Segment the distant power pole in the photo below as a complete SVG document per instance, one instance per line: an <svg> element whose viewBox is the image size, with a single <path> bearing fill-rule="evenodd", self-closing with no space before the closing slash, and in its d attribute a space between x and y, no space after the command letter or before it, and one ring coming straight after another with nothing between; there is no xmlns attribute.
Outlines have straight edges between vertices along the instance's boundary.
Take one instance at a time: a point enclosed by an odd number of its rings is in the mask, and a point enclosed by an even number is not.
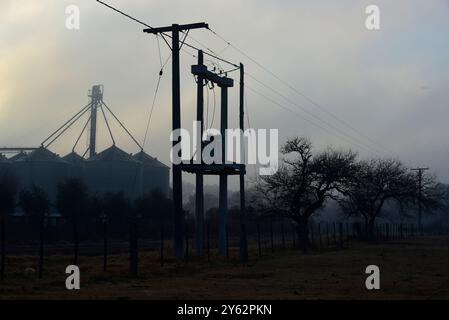
<svg viewBox="0 0 449 320"><path fill-rule="evenodd" d="M423 172L427 170L429 170L429 168L425 167L420 167L418 168L414 168L410 170L415 171L417 171L418 177L418 190L419 194L418 199L418 229L421 235L423 234L422 221L422 180Z"/></svg>

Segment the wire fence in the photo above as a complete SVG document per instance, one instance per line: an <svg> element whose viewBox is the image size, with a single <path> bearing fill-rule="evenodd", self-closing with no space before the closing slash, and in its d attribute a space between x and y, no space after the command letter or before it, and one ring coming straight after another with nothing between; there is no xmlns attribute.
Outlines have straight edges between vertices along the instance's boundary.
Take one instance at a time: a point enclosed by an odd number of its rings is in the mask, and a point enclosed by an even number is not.
<svg viewBox="0 0 449 320"><path fill-rule="evenodd" d="M139 254L152 254L161 266L173 261L172 239L173 231L170 223L155 223L139 221L130 222L125 225L113 226L104 221L86 226L81 225L75 238L72 224L62 223L49 219L37 226L21 222L1 220L0 234L1 267L0 274L2 281L8 274L8 256L37 256L37 275L43 278L47 257L58 255L73 256L73 264L78 265L79 256L92 256L101 257L103 272L108 270L110 256L120 254L129 255L129 274L135 276L139 274ZM308 230L308 242L311 250L343 249L353 242L370 240L376 242L402 240L422 235L414 224L404 223L384 223L375 225L371 233L363 223L337 222L310 223ZM289 250L299 250L303 249L297 226L291 221L284 219L265 219L247 222L246 227L250 259L259 259L274 253ZM199 257L197 253L194 221L187 221L184 236L184 263L190 263L194 260L201 259L209 261L216 259L239 260L240 232L240 224L236 222L228 224L226 231L226 248L225 255L219 255L219 233L218 224L210 221L206 221L203 243L203 254Z"/></svg>

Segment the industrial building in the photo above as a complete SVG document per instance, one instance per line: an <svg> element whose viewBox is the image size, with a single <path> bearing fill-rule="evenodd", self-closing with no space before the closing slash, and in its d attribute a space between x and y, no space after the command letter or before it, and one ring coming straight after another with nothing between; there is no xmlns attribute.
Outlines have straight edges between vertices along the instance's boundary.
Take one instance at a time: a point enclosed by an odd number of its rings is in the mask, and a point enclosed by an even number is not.
<svg viewBox="0 0 449 320"><path fill-rule="evenodd" d="M134 155L129 154L115 146L111 146L93 157L86 159L73 152L61 157L47 149L42 147L32 151L24 156L7 158L2 155L0 157L0 172L10 171L18 181L18 189L28 189L35 185L45 190L50 200L54 203L56 199L58 183L69 178L80 178L85 184L89 193L101 195L107 193L123 192L125 196L132 200L141 195L152 191L156 189L168 196L169 186L169 167L142 151Z"/></svg>
<svg viewBox="0 0 449 320"><path fill-rule="evenodd" d="M51 135L37 148L0 148L0 171L8 170L16 177L19 190L28 189L35 185L45 190L51 202L55 203L57 195L57 189L58 183L70 178L78 178L84 182L90 194L102 195L109 193L123 192L126 197L132 200L141 195L157 189L167 196L169 192L169 167L160 162L155 158L145 153L139 144L140 151L134 155L128 153L117 147L111 131L112 146L98 153L96 151L96 119L97 109L101 108L104 115L103 104L107 109L136 143L138 144L128 131L102 100L102 86L94 86L90 92L91 102L84 108ZM69 154L61 157L48 149L51 143L57 139L76 121L85 113L89 115L88 122L90 126L90 142L84 155L89 154L88 159L75 152L76 143ZM6 158L1 152L14 152L13 156ZM85 132L86 124L79 137Z"/></svg>

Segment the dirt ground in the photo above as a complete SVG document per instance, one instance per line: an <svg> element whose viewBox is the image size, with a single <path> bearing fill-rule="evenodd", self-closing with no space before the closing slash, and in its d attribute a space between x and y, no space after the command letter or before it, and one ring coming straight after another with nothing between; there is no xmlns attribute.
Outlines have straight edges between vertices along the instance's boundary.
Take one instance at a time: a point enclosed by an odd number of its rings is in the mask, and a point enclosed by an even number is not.
<svg viewBox="0 0 449 320"><path fill-rule="evenodd" d="M139 264L139 277L134 279L128 276L128 255L124 254L110 256L108 272L102 272L102 256L81 256L79 264L81 275L81 289L70 291L65 288L65 267L71 263L71 256L54 255L46 257L44 278L39 280L36 272L37 256L8 256L6 279L0 283L0 299L219 299L449 299L449 237L428 238L411 239L378 244L350 243L343 249L334 248L322 249L306 255L296 250L278 250L273 253L265 252L261 258L257 257L257 250L251 250L252 256L247 266L240 265L237 261L238 251L231 251L231 258L227 260L212 256L210 263L203 259L190 259L188 263L169 260L161 268L157 253L141 253ZM369 291L365 288L365 267L372 264L379 265L381 273L381 290Z"/></svg>

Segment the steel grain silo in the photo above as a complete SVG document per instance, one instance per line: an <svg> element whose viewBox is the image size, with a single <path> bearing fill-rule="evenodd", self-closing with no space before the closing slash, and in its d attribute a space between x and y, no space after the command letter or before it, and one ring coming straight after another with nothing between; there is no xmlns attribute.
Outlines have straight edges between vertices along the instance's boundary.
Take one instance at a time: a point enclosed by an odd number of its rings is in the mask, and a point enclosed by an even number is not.
<svg viewBox="0 0 449 320"><path fill-rule="evenodd" d="M94 194L104 194L109 192L113 193L122 192L130 199L134 199L141 194L142 186L142 164L134 159L132 156L115 146L113 146L88 159L85 164L85 181L90 192Z"/></svg>
<svg viewBox="0 0 449 320"><path fill-rule="evenodd" d="M87 160L75 152L72 152L61 158L69 164L69 177L83 180L84 178L84 166L86 161Z"/></svg>
<svg viewBox="0 0 449 320"><path fill-rule="evenodd" d="M50 201L55 202L57 193L57 187L58 183L63 181L69 177L69 164L54 153L45 148L42 147L37 149L24 157L23 156L18 158L14 161L12 161L12 169L18 180L19 189L29 189L34 185L43 189L44 189L48 196Z"/></svg>
<svg viewBox="0 0 449 320"><path fill-rule="evenodd" d="M149 155L143 151L141 151L133 156L134 159L142 163L142 192L147 193L152 191L156 189L168 196L169 190L169 167Z"/></svg>
<svg viewBox="0 0 449 320"><path fill-rule="evenodd" d="M4 174L8 174L6 173L10 172L10 166L11 162L4 156L1 153L0 155L0 175Z"/></svg>

